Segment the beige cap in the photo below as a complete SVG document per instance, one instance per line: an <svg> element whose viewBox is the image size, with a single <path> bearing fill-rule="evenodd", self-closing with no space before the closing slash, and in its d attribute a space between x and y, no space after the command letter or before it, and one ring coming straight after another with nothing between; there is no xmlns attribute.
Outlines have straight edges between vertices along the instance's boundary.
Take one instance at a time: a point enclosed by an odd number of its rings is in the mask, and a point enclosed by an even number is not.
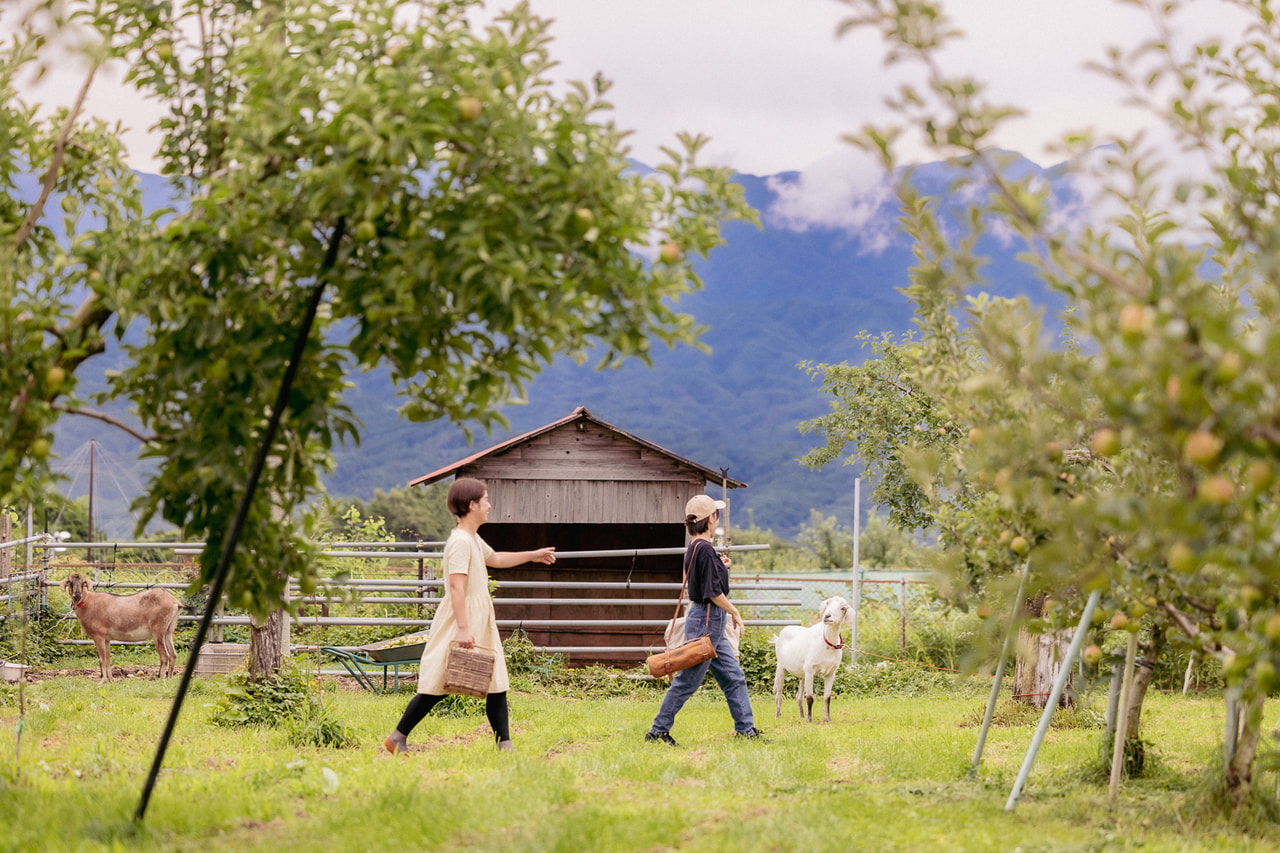
<svg viewBox="0 0 1280 853"><path fill-rule="evenodd" d="M723 509L727 506L724 501L716 500L705 494L699 494L690 499L686 505L686 521L692 520L696 522L709 517L719 509Z"/></svg>

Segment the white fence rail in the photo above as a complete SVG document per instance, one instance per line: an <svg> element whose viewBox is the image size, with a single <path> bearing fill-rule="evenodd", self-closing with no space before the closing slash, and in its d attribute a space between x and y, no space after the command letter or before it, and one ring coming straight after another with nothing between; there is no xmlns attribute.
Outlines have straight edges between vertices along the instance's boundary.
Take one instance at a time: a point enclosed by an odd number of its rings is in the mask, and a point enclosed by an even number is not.
<svg viewBox="0 0 1280 853"><path fill-rule="evenodd" d="M418 562L419 578L357 578L322 581L320 593L301 597L295 584L293 596L304 608L304 615L293 618L294 627L357 626L423 628L431 624L421 607L439 604L444 580L422 574L425 560L442 558L442 551L428 550L444 543L344 543L344 547L330 546L320 553L328 558ZM496 606L592 606L625 608L667 606L674 609L681 583L604 581L594 582L520 581L497 581ZM768 627L800 624L790 613L801 605L799 598L778 593L797 593L802 586L794 582L760 580L734 581L735 602L745 609L769 609L772 615L744 619L748 626ZM660 629L670 619L612 618L603 619L559 618L549 615L545 618L498 619L499 629L549 629L572 633L573 629L626 628ZM47 558L52 550L142 548L169 550L180 556L199 554L204 543L165 542L71 542L40 537L36 547ZM113 569L147 569L145 564L130 566L112 563L112 570L92 562L65 567L95 574L95 589L128 591L156 587L185 591L190 585L182 582L158 582L114 581ZM682 554L684 547L556 552L559 560ZM312 615L306 609L352 606L416 607L421 615ZM552 654L612 654L646 652L641 646L547 645L538 648ZM216 614L211 622L216 628L250 625L247 615ZM501 595L502 590L546 590L550 595L527 598ZM555 595L556 590L600 592L588 598ZM624 591L655 593L640 599L607 594ZM733 551L761 550L769 546L730 546ZM181 615L180 622L198 622L200 615ZM64 621L76 618L69 611L59 615ZM64 642L82 645L86 640L70 640ZM57 586L40 578L42 586Z"/></svg>
<svg viewBox="0 0 1280 853"><path fill-rule="evenodd" d="M431 577L424 561L441 558L441 542L357 543L328 544L320 553L328 558L417 562L418 578L357 578L322 584L321 593L299 599L306 608L358 605L417 608L418 616L305 615L294 619L294 626L392 626L410 629L426 627L431 623L423 608L439 604L443 580ZM827 595L844 594L858 607L864 585L896 594L900 608L902 647L907 643L908 601L915 589L932 582L927 572L862 570L856 573L856 595L853 568L798 576L736 576L733 582L734 600L746 613L748 627L779 627L804 622ZM602 581L589 583L510 580L499 582L494 605L637 607L674 605L679 583ZM0 548L31 547L44 558L41 569L18 572L0 580L0 620L29 614L47 602L45 567L53 550L143 548L170 550L177 555L198 555L205 544L186 542L70 542L37 536L0 543ZM628 626L650 629L665 625L666 619L560 619L549 616L539 619L499 619L499 628L565 629ZM189 584L178 582L152 583L113 581L102 565L85 563L73 567L83 571L95 570L98 589L127 591L155 587L185 591ZM558 552L560 559L680 554L684 548L667 548ZM588 649L602 653L638 650L632 647L546 646L547 653L584 654ZM249 625L248 616L218 614L212 621L217 628ZM544 590L551 594L532 598L504 596L501 591ZM599 592L589 598L557 597L556 589ZM621 591L654 593L642 598L617 597L608 594ZM768 546L731 546L732 551L758 550ZM180 616L187 623L198 621L198 615ZM60 618L73 619L74 615L66 612Z"/></svg>

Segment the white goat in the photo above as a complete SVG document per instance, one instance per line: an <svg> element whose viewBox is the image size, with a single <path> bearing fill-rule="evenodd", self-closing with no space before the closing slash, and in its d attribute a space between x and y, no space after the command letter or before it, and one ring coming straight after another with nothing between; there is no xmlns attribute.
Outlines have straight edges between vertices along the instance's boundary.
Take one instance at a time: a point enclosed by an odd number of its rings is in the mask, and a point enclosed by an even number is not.
<svg viewBox="0 0 1280 853"><path fill-rule="evenodd" d="M77 572L72 574L62 582L61 587L70 596L78 619L85 634L94 641L99 658L102 683L111 681L110 641L141 641L152 638L160 658L160 678L174 675L177 657L174 647L173 636L180 609L184 607L171 593L161 588L152 588L140 593L124 596L93 592L93 581Z"/></svg>
<svg viewBox="0 0 1280 853"><path fill-rule="evenodd" d="M850 605L842 596L834 596L823 601L819 609L820 621L808 627L786 626L773 640L777 662L775 681L776 717L780 717L785 679L788 672L801 678L796 697L801 719L807 718L811 723L815 675L821 674L824 680L825 722L831 722L830 706L835 676L843 657L842 625L846 623L852 625L854 620Z"/></svg>

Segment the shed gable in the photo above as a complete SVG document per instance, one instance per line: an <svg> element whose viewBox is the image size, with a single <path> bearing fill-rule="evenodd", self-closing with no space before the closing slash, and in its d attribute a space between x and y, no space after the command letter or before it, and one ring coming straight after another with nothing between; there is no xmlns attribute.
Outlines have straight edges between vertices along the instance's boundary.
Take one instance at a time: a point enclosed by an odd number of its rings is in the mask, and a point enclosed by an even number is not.
<svg viewBox="0 0 1280 853"><path fill-rule="evenodd" d="M550 524L609 524L668 523L678 518L687 499L704 488L705 477L693 467L593 423L578 420L484 458L458 471L459 475L476 477L485 480L494 509L490 522Z"/></svg>
<svg viewBox="0 0 1280 853"><path fill-rule="evenodd" d="M590 480L705 481L705 476L691 466L681 464L678 459L645 446L597 424L581 420L563 426L479 460L467 470L466 475L486 479Z"/></svg>

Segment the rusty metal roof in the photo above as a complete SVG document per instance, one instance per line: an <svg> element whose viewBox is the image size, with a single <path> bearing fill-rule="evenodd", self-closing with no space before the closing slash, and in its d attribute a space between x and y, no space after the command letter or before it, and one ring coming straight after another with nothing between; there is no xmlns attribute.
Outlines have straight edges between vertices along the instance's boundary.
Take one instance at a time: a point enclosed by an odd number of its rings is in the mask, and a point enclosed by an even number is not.
<svg viewBox="0 0 1280 853"><path fill-rule="evenodd" d="M488 449L472 455L410 481L409 486L429 484L453 475L457 470L478 462L487 457L501 453L553 430L578 421L585 421L595 424L642 446L691 467L704 474L709 482L729 488L745 488L747 483L722 475L720 471L703 466L601 420L593 415L584 407L579 406L568 416L521 435L509 439Z"/></svg>

